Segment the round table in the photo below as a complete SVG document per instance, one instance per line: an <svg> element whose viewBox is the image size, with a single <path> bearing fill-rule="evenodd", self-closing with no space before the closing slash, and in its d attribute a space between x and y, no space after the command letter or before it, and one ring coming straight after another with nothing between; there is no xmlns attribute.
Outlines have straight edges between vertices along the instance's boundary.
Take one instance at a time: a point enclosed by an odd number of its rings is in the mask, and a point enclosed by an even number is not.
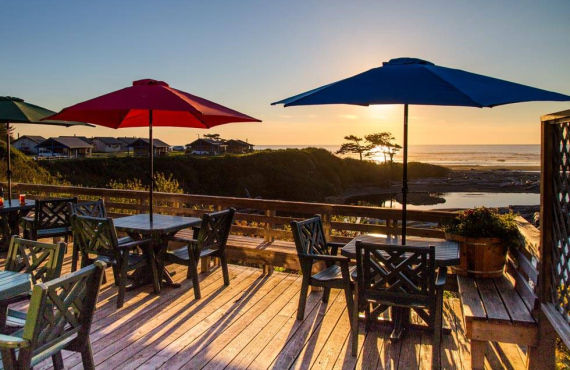
<svg viewBox="0 0 570 370"><path fill-rule="evenodd" d="M434 238L416 237L412 237L408 236L406 239L406 246L435 246L435 259L438 267L445 267L457 265L459 264L459 246L457 242ZM390 237L372 234L367 235L361 235L354 238L341 249L341 254L352 259L356 259L356 241L385 244L397 246L401 244L400 237Z"/></svg>

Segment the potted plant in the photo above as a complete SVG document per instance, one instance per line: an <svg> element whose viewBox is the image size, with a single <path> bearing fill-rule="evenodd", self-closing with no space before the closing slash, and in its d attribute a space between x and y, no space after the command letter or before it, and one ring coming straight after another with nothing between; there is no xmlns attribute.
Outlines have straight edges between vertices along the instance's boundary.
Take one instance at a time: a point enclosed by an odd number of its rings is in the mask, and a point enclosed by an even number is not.
<svg viewBox="0 0 570 370"><path fill-rule="evenodd" d="M519 239L518 229L512 213L500 214L495 210L484 207L466 210L444 225L446 239L458 242L460 249L460 265L453 268L458 275L469 275L479 277L498 277L502 275L506 260L506 256L509 246L517 243Z"/></svg>

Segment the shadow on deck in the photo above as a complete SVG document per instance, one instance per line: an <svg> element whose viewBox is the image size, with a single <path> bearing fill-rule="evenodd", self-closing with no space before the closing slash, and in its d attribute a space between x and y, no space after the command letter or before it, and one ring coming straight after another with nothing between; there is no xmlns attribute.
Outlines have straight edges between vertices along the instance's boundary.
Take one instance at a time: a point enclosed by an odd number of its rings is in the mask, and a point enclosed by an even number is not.
<svg viewBox="0 0 570 370"><path fill-rule="evenodd" d="M367 333L361 330L358 357L350 356L350 329L344 296L340 291L332 290L328 304L321 303L320 292L312 292L308 298L304 321L296 321L296 311L301 282L300 275L275 272L271 276L263 275L260 269L230 265L230 286L224 287L220 268L215 268L208 274L201 274L202 300L194 300L191 281L185 279L185 269L171 265L168 270L176 272L173 279L182 284L181 289L165 288L159 296L153 294L151 285L127 292L124 308L117 310L115 304L117 290L113 285L111 269L107 270L107 283L103 285L90 337L97 367L103 369L165 368L254 369L274 368L279 369L332 369L377 368L406 369L429 368L431 364L431 334L411 332L402 341L390 342L387 329L374 330ZM444 336L442 347L443 368L455 369L470 368L469 344L465 337L459 299L450 298L445 300L444 314L446 323L452 328L452 334ZM514 345L488 346L487 368L524 368L523 352ZM81 368L80 356L64 351L65 368ZM35 369L51 368L50 360L39 365ZM70 256L66 256L64 274L70 269Z"/></svg>

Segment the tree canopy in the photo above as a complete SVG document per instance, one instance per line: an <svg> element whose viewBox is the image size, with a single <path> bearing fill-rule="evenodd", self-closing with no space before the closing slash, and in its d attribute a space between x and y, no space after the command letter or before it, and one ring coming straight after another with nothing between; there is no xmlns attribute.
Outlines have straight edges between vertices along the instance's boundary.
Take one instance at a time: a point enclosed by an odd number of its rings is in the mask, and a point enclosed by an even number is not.
<svg viewBox="0 0 570 370"><path fill-rule="evenodd" d="M359 154L360 160L362 160L364 156L369 157L378 152L374 149L380 148L379 152L384 153L384 161L387 162L387 155L389 158L390 162L393 162L393 157L402 147L393 141L396 140L390 132L380 132L367 135L364 138L353 135L345 136L344 138L347 142L343 143L340 148L335 154L349 154L347 153Z"/></svg>

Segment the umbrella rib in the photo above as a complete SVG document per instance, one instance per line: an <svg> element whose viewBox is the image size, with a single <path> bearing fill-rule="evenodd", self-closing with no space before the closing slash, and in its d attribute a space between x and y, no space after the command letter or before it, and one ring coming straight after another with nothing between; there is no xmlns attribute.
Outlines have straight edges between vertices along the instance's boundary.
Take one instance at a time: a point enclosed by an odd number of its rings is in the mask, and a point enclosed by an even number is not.
<svg viewBox="0 0 570 370"><path fill-rule="evenodd" d="M449 82L444 78L430 68L427 68L430 66L425 66L425 69L431 73L434 76L447 85L451 87L456 91L470 100L477 107L482 108L486 106L482 105L476 101L470 96Z"/></svg>

